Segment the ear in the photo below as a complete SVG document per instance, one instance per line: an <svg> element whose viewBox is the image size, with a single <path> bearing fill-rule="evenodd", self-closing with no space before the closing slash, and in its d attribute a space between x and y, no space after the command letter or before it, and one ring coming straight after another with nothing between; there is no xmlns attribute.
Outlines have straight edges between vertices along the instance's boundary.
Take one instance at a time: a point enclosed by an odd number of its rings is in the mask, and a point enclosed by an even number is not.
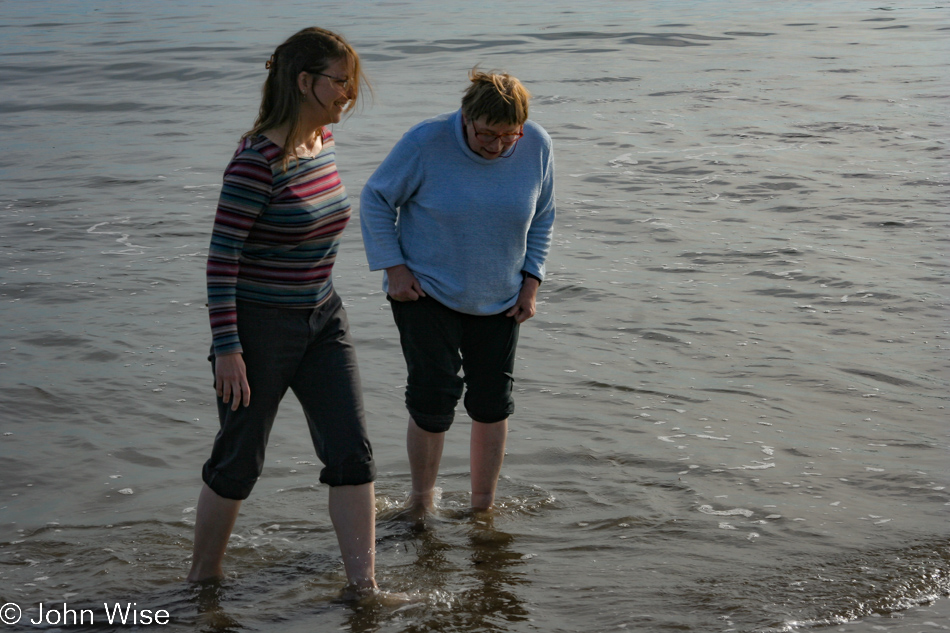
<svg viewBox="0 0 950 633"><path fill-rule="evenodd" d="M305 93L309 91L311 87L313 79L310 73L305 71L301 71L297 77L297 83L298 89L301 93Z"/></svg>

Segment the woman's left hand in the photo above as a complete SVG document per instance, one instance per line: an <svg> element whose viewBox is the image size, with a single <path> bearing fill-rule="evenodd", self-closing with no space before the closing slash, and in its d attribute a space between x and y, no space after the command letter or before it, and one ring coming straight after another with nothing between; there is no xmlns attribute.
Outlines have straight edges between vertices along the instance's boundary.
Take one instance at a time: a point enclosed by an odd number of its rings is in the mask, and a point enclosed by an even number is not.
<svg viewBox="0 0 950 633"><path fill-rule="evenodd" d="M540 282L536 279L532 277L525 277L517 302L506 314L506 316L515 318L516 322L520 324L532 317L536 314L536 297Z"/></svg>

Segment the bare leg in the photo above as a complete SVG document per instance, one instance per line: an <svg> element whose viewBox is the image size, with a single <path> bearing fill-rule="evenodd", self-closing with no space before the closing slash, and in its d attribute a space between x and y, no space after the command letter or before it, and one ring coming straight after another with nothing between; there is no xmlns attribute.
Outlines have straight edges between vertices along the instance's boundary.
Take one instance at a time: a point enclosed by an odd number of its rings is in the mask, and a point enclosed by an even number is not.
<svg viewBox="0 0 950 633"><path fill-rule="evenodd" d="M223 578L222 560L241 505L241 501L225 498L218 495L205 484L200 493L196 513L195 533L192 566L186 579L190 582L200 581L215 578Z"/></svg>
<svg viewBox="0 0 950 633"><path fill-rule="evenodd" d="M375 577L375 506L374 483L358 485L336 486L329 489L329 510L331 519L337 535L347 578L347 586L344 592L344 598L355 598L375 592L377 588Z"/></svg>
<svg viewBox="0 0 950 633"><path fill-rule="evenodd" d="M407 441L407 448L410 464L412 484L412 490L409 501L409 508L418 510L422 513L433 508L434 504L434 490L444 445L444 433L434 433L422 430L411 417L408 424Z"/></svg>
<svg viewBox="0 0 950 633"><path fill-rule="evenodd" d="M473 420L471 433L470 454L471 484L472 488L471 499L472 508L480 511L489 510L493 506L497 483L504 457L508 423L506 419L495 423L484 423Z"/></svg>

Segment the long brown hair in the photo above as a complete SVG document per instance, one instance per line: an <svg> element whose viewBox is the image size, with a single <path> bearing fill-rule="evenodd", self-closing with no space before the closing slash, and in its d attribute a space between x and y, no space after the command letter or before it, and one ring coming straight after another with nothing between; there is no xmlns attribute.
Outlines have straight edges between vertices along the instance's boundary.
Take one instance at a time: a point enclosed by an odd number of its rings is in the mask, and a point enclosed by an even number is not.
<svg viewBox="0 0 950 633"><path fill-rule="evenodd" d="M283 165L285 169L292 158L297 158L295 141L299 132L300 97L297 86L297 76L303 71L315 74L322 73L332 62L345 58L350 65L353 97L343 111L350 112L357 103L360 83L368 87L368 82L361 68L359 56L352 47L342 36L320 27L308 27L294 34L278 47L267 62L268 76L262 88L262 100L257 118L251 130L244 134L244 138L289 124L289 131L284 141L283 152Z"/></svg>

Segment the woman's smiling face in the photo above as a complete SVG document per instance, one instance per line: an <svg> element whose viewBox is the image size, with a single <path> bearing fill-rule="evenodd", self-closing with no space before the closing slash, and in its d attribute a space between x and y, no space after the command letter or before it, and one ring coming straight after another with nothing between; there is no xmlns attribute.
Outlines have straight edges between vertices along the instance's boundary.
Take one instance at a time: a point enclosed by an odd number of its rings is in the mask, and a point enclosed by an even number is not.
<svg viewBox="0 0 950 633"><path fill-rule="evenodd" d="M352 98L354 93L352 84L355 80L351 76L351 66L345 57L332 61L321 73L310 73L313 80L310 91L312 96L316 99L315 107L323 110L324 118L328 119L321 124L339 123L345 108Z"/></svg>

